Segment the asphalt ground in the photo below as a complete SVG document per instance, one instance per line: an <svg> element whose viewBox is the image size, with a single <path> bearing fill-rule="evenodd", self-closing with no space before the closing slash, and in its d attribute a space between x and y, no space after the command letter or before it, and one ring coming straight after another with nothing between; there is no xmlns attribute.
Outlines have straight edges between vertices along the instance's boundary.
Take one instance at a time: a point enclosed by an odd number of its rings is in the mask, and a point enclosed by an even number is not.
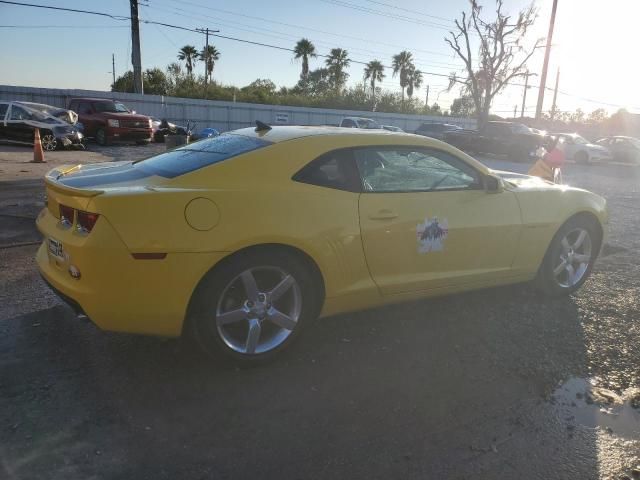
<svg viewBox="0 0 640 480"><path fill-rule="evenodd" d="M640 263L637 256L640 246L640 169L622 165L566 166L564 182L592 190L607 198L610 211L609 240L589 282L573 297L552 300L539 296L527 284L481 291L333 317L316 322L290 351L269 366L242 370L210 362L182 341L101 332L90 324L79 320L41 283L33 259L39 239L31 221L42 206L42 185L36 178L0 182L0 405L0 477L11 479L234 479L238 478L603 479L640 478L640 436ZM98 154L121 159L145 155L159 146L142 147L111 147L117 154L95 148ZM493 158L480 159L494 168L526 171L528 166Z"/></svg>

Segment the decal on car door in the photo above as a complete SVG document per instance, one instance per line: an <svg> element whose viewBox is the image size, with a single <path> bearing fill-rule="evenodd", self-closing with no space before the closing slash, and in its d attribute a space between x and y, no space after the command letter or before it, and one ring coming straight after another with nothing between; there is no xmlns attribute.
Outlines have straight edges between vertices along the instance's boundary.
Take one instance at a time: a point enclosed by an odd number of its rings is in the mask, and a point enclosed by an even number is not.
<svg viewBox="0 0 640 480"><path fill-rule="evenodd" d="M437 217L434 216L431 220L426 216L425 222L417 225L417 231L418 253L427 253L435 251L442 251L444 248L444 242L448 235L448 223L446 219L439 221Z"/></svg>

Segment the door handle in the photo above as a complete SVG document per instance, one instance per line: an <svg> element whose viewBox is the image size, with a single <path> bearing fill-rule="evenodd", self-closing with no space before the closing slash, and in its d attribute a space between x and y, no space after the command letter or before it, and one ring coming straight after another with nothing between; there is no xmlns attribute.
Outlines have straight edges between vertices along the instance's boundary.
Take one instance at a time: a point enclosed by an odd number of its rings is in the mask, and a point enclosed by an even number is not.
<svg viewBox="0 0 640 480"><path fill-rule="evenodd" d="M393 219L398 217L398 214L395 213L389 210L383 209L374 214L369 215L369 219L374 220L388 220Z"/></svg>

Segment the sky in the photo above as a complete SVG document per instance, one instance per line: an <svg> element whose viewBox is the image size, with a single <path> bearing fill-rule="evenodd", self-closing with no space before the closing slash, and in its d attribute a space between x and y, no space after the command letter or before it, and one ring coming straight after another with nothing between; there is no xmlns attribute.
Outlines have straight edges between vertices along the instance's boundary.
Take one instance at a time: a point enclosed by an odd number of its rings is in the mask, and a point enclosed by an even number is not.
<svg viewBox="0 0 640 480"><path fill-rule="evenodd" d="M140 0L140 18L190 28L211 28L225 36L290 48L302 37L310 39L322 55L337 47L346 48L351 59L366 62L376 58L390 66L392 56L405 48L413 53L416 66L424 72L424 86L414 95L424 101L429 84L429 104L436 102L445 110L459 94L458 90L446 91L448 75L452 72L462 73L461 64L444 40L453 23L468 6L467 0L235 0ZM112 80L111 55L115 55L117 77L131 68L130 22L90 15L0 4L0 84L56 88L109 90ZM640 114L640 90L636 85L640 67L634 52L637 41L637 20L640 16L640 0L559 0L547 84L553 88L557 69L561 68L557 107L565 112L579 108L588 113L600 107L612 113L621 107ZM295 85L300 73L300 64L294 62L290 52L210 36L210 42L222 53L214 71L215 81L241 87L258 78L270 78L278 87ZM188 43L202 49L205 37L201 34L149 24L141 24L142 69L165 66L177 60L178 50ZM130 16L129 0L34 0L29 3L97 11L117 15ZM515 104L520 113L524 87L511 85L494 101L492 112L502 116L512 116ZM547 35L552 0L538 0L536 23L524 43L528 45ZM504 0L504 11L514 15L531 3L525 0ZM535 111L538 88L529 88L524 112L532 116ZM544 53L541 48L529 62L529 71L540 74ZM382 88L399 92L398 80L388 68ZM353 63L349 70L351 85L362 81L363 66ZM494 0L480 0L489 19L495 4ZM551 109L552 92L546 92L544 110ZM311 69L322 66L323 58L311 59ZM538 86L540 76L532 76L529 83ZM204 72L204 64L198 63L195 68Z"/></svg>

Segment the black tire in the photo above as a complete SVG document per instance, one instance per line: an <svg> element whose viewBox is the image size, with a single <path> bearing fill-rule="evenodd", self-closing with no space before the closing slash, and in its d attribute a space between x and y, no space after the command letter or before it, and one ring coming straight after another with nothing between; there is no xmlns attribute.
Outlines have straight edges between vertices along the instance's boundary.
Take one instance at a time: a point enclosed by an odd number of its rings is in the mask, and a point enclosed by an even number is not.
<svg viewBox="0 0 640 480"><path fill-rule="evenodd" d="M105 146L109 144L108 138L106 134L106 132L103 128L99 128L96 132L96 138L95 136L96 142L100 145Z"/></svg>
<svg viewBox="0 0 640 480"><path fill-rule="evenodd" d="M587 153L583 151L579 151L581 152L577 152L574 156L574 159L577 164L583 164L587 165L591 162L589 162L589 157Z"/></svg>
<svg viewBox="0 0 640 480"><path fill-rule="evenodd" d="M602 240L601 231L597 222L594 218L584 215L578 215L568 220L558 231L555 235L546 253L537 275L535 282L536 288L543 293L550 296L559 296L568 295L579 289L584 283L590 275L599 252ZM554 273L554 269L561 266L559 260L562 260L563 250L562 242L564 238L580 229L586 231L589 237L590 247L589 261L587 268L576 283L569 286L561 285Z"/></svg>
<svg viewBox="0 0 640 480"><path fill-rule="evenodd" d="M295 255L278 249L272 250L257 250L233 257L211 271L203 280L196 290L190 307L187 327L188 332L205 353L219 359L225 359L242 366L250 366L263 364L273 359L294 342L308 324L316 318L322 305L321 290L316 284L310 266ZM237 288L238 297L243 298L240 289L234 286L242 273L255 268L277 268L287 273L296 281L302 298L298 320L295 326L284 340L275 347L260 353L247 354L236 350L225 341L216 320L221 301L228 297L222 297ZM241 320L234 324L234 328L249 330L249 320ZM266 329L270 327L277 328L265 320L261 325ZM242 333L238 337L243 338Z"/></svg>
<svg viewBox="0 0 640 480"><path fill-rule="evenodd" d="M146 145L150 144L151 140L149 139L145 140L137 140L136 143L138 145Z"/></svg>
<svg viewBox="0 0 640 480"><path fill-rule="evenodd" d="M45 131L47 130L41 132L41 144L44 151L50 151L48 152L54 151L60 148L61 143L55 136L51 131Z"/></svg>

